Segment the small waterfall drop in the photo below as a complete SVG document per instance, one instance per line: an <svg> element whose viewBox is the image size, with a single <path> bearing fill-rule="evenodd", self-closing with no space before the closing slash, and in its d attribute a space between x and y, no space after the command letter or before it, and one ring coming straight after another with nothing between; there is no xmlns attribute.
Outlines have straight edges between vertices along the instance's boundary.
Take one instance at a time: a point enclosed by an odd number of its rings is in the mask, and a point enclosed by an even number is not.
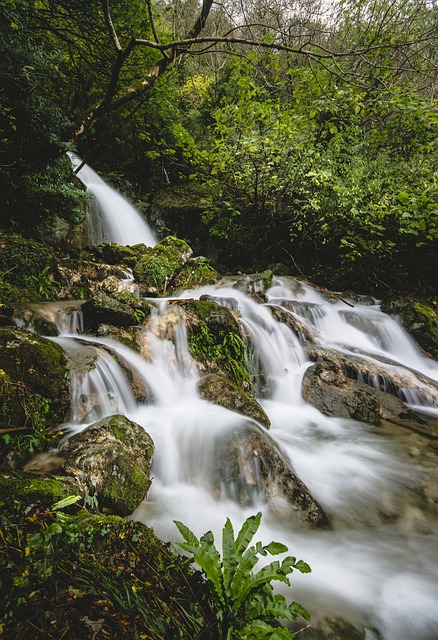
<svg viewBox="0 0 438 640"><path fill-rule="evenodd" d="M135 208L116 190L111 187L92 169L85 163L80 169L77 174L80 179L86 187L88 192L94 196L88 207L88 215L86 227L86 244L92 246L112 242L122 245L134 245L142 243L148 246L155 246L157 240L147 222ZM81 166L82 160L70 151L68 154L75 169Z"/></svg>

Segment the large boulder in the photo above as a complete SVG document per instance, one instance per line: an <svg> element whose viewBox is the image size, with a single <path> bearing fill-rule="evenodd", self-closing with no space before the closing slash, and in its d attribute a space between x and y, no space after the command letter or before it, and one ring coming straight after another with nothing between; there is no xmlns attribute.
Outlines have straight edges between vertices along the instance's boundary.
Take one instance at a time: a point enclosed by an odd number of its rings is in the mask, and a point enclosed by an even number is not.
<svg viewBox="0 0 438 640"><path fill-rule="evenodd" d="M316 527L325 527L329 525L328 519L321 506L313 497L303 482L299 479L290 463L282 454L267 432L261 428L254 425L248 425L243 428L237 429L231 432L218 453L218 473L220 485L228 488L232 493L231 497L238 500L242 505L248 505L259 498L260 493L268 500L283 498L291 505L291 512L299 522L309 524Z"/></svg>
<svg viewBox="0 0 438 640"><path fill-rule="evenodd" d="M345 355L338 352L320 349L314 349L309 352L317 362L306 370L302 385L302 392L304 399L326 415L352 419L378 426L387 421L429 435L438 435L438 428L433 422L409 409L396 394L409 387L415 389L431 402L436 400L437 393L427 380L423 381L421 376L417 377L394 367L389 368L378 363L365 360L355 356ZM380 388L371 386L372 382L379 382Z"/></svg>
<svg viewBox="0 0 438 640"><path fill-rule="evenodd" d="M59 345L34 333L18 327L0 327L0 384L1 388L0 399L0 420L2 428L26 427L44 429L57 424L65 420L70 406L69 372L66 358L62 349Z"/></svg>
<svg viewBox="0 0 438 640"><path fill-rule="evenodd" d="M429 301L410 299L393 299L384 302L381 306L381 310L390 315L398 317L402 325L412 336L426 353L435 359L438 359L438 303L436 299Z"/></svg>
<svg viewBox="0 0 438 640"><path fill-rule="evenodd" d="M202 398L236 412L251 418L266 428L270 429L270 420L266 413L259 403L252 397L243 391L230 381L228 377L220 374L213 374L204 375L200 381L198 386L201 398Z"/></svg>
<svg viewBox="0 0 438 640"><path fill-rule="evenodd" d="M150 469L154 446L152 440L142 427L119 414L103 419L69 438L59 449L60 454L65 460L64 467L66 474L74 476L92 496L96 490L99 504L108 508L117 515L129 515L146 496L150 485Z"/></svg>
<svg viewBox="0 0 438 640"><path fill-rule="evenodd" d="M175 301L176 305L183 309L186 317L189 349L192 356L196 361L201 373L225 373L243 390L248 391L251 387L250 376L246 367L248 360L247 348L243 340L239 323L231 310L210 300L202 299L198 300L191 300Z"/></svg>
<svg viewBox="0 0 438 640"><path fill-rule="evenodd" d="M139 318L134 309L129 305L103 293L96 295L82 305L82 309L85 329L95 331L101 323L124 327L135 325L139 324Z"/></svg>

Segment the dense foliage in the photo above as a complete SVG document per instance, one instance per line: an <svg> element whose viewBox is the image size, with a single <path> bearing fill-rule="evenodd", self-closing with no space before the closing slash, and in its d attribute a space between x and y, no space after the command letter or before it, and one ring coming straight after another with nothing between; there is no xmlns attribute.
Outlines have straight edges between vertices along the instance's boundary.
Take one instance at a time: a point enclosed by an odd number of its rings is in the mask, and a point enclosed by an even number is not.
<svg viewBox="0 0 438 640"><path fill-rule="evenodd" d="M202 238L199 247L229 269L257 268L278 262L343 286L347 284L369 289L418 287L433 292L430 264L437 258L437 131L436 70L437 8L432 2L350 0L332 4L322 13L316 0L292 2L287 12L281 3L249 2L244 15L229 5L213 6L211 2L125 3L118 0L85 2L7 0L2 4L0 40L2 85L0 104L2 151L0 159L0 192L3 226L34 232L58 217L74 223L80 221L83 197L63 151L73 146L95 166L106 171L116 180L130 181L140 197L153 201L158 190L191 192L199 225L187 224L186 239L195 246L194 236ZM173 212L166 222L168 233L181 225Z"/></svg>

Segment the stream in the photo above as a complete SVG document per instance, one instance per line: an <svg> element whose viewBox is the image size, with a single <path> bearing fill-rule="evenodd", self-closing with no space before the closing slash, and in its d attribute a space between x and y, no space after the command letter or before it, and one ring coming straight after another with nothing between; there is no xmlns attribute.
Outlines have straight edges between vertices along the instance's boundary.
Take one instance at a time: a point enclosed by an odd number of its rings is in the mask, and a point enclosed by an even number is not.
<svg viewBox="0 0 438 640"><path fill-rule="evenodd" d="M199 536L211 528L218 543L227 516L237 530L248 516L262 510L263 516L258 536L265 544L275 539L288 545L289 553L310 563L312 574L294 574L287 596L302 603L310 611L315 627L325 618L350 620L370 640L435 640L438 636L438 517L431 491L436 490L436 441L396 425L377 427L357 421L326 416L305 401L301 394L303 375L311 365L300 338L287 325L276 320L271 311L274 306L300 320L319 347L402 371L407 379L421 373L420 391L404 387L402 399L429 420L438 421L437 395L438 363L425 356L396 320L381 312L378 301L364 299L349 306L337 299L333 301L307 285L287 277L275 277L262 304L246 293L246 279L231 279L218 285L182 292L178 298L199 298L206 294L220 304L234 308L252 350L250 369L262 371L266 382L258 391L257 398L271 420L270 436L329 517L330 530L314 530L298 520L289 503L280 498L267 501L256 485L249 505L241 506L237 486L218 484L213 474L225 435L246 427L249 419L200 398L196 387L200 374L189 353L183 314L175 314L171 334L159 330L160 323L169 322L169 300L149 300L157 306L145 329L150 355L148 360L116 341L83 334L79 311L70 323L61 312L57 321L63 333L58 339L74 363L74 353L88 351L96 358L90 371L72 371L73 399L69 432L77 432L106 415L121 413L144 427L154 440L153 481L147 498L130 517L152 526L160 538L175 543L180 539L173 520L181 520ZM136 372L148 400L135 401L125 371L107 351L118 353ZM97 233L97 242L108 241ZM113 238L123 245L131 242ZM152 231L148 244L154 244Z"/></svg>

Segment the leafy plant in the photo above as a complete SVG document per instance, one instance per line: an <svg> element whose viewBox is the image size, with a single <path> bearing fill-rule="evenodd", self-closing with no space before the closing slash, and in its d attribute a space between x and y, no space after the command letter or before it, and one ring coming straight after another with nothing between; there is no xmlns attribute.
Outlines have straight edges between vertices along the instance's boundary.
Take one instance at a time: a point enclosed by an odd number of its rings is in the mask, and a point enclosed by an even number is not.
<svg viewBox="0 0 438 640"><path fill-rule="evenodd" d="M294 634L279 624L278 617L294 622L300 614L309 621L309 613L296 601L287 606L285 596L274 593L272 582L277 581L290 585L289 575L296 569L304 574L312 571L306 563L291 556L287 556L281 561L274 561L255 572L253 570L260 556L277 555L287 552L287 547L280 542L272 542L267 545L257 542L254 546L249 546L260 525L262 513L256 515L247 518L235 540L232 523L228 518L222 532L222 557L216 547L212 531L207 532L199 540L190 529L179 521L174 521L184 540L178 545L193 556L193 561L198 564L209 582L216 611L218 637L224 640L231 640L236 638L281 640L294 638Z"/></svg>

